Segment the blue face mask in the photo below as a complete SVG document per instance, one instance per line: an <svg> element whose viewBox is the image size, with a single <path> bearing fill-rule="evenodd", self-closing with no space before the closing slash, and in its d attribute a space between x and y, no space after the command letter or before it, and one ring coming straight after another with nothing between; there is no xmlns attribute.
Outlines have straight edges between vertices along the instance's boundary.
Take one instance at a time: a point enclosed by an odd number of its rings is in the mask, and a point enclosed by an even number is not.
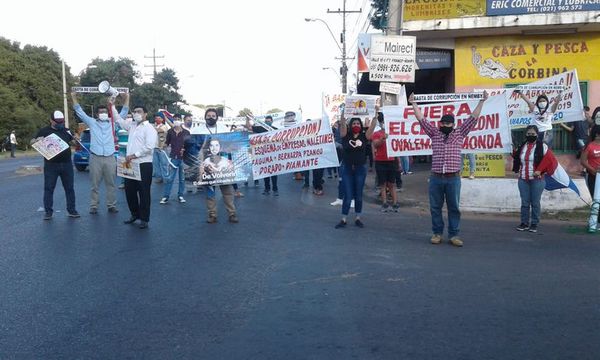
<svg viewBox="0 0 600 360"><path fill-rule="evenodd" d="M55 123L55 128L58 130L63 130L65 129L65 125L61 123L57 123L56 125Z"/></svg>

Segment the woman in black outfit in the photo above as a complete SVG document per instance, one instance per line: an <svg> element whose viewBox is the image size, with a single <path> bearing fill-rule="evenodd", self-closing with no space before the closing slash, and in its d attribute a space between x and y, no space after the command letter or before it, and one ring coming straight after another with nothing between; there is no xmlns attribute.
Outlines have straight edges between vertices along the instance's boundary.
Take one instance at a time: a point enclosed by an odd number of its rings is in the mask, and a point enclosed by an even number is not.
<svg viewBox="0 0 600 360"><path fill-rule="evenodd" d="M364 132L364 128L360 118L350 118L350 130L342 114L340 125L340 134L342 138L343 154L343 160L341 169L342 173L342 180L344 188L344 195L342 207L342 219L334 228L341 228L347 226L347 217L349 213L351 201L354 199L356 216L355 225L361 228L365 227L360 218L362 210L362 200L363 190L367 173L366 161L367 159L367 138ZM371 121L369 131L373 132L376 121Z"/></svg>

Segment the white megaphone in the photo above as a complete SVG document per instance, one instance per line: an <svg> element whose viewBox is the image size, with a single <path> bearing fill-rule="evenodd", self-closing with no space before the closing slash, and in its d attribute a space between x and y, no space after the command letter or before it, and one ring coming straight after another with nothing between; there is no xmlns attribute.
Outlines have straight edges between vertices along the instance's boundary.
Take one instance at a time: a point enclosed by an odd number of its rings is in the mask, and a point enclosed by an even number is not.
<svg viewBox="0 0 600 360"><path fill-rule="evenodd" d="M114 88L110 86L109 82L105 80L106 81L102 81L98 86L98 89L100 93L107 95L111 97L115 97L118 95L118 91Z"/></svg>

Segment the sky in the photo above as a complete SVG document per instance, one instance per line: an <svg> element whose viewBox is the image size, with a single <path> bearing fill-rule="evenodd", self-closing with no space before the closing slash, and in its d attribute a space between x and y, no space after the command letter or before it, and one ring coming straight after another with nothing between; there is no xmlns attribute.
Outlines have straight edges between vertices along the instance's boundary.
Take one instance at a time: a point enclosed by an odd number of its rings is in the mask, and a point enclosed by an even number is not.
<svg viewBox="0 0 600 360"><path fill-rule="evenodd" d="M342 15L328 14L326 9L335 10L342 8L342 0L306 0L302 1L274 0L169 1L139 0L95 2L64 0L43 1L21 0L6 3L2 7L6 15L0 23L0 36L25 44L46 46L58 52L75 75L83 71L93 58L127 57L134 60L142 74L150 74L152 61L143 56L151 56L155 47L157 55L165 55L156 62L175 70L180 80L180 92L189 104L212 104L226 102L226 116L235 116L240 109L247 107L259 114L273 108L279 108L285 111L302 109L304 118L321 118L321 93L341 92L339 73L341 52L325 25L320 22L306 22L304 18L319 18L328 23L338 42L342 28ZM356 39L359 32L377 32L368 25L368 16L371 9L369 0L347 0L347 10L363 9L361 14L347 14L347 55L356 58ZM356 60L348 60L348 83L350 89L356 82ZM143 81L149 81L151 77L145 76Z"/></svg>

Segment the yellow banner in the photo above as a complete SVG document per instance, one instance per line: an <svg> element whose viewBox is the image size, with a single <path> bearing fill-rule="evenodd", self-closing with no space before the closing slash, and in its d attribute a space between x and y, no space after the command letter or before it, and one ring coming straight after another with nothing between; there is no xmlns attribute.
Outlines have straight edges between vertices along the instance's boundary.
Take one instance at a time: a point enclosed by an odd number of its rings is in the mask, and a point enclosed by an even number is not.
<svg viewBox="0 0 600 360"><path fill-rule="evenodd" d="M517 36L495 37L461 38L456 40L455 59L455 75L456 87L495 85L502 86L506 84L529 83L561 73L568 70L577 69L579 81L594 80L600 80L600 67L596 64L600 54L600 33L579 33L581 34L544 36Z"/></svg>
<svg viewBox="0 0 600 360"><path fill-rule="evenodd" d="M505 177L505 160L503 154L475 154L476 162L475 173L475 177ZM465 155L463 161L463 167L462 176L465 177L469 176L469 163L468 156Z"/></svg>
<svg viewBox="0 0 600 360"><path fill-rule="evenodd" d="M486 0L440 0L436 1L418 0L406 0L404 10L404 21L419 20L423 20L453 18L468 16L480 16L485 14L486 4Z"/></svg>

